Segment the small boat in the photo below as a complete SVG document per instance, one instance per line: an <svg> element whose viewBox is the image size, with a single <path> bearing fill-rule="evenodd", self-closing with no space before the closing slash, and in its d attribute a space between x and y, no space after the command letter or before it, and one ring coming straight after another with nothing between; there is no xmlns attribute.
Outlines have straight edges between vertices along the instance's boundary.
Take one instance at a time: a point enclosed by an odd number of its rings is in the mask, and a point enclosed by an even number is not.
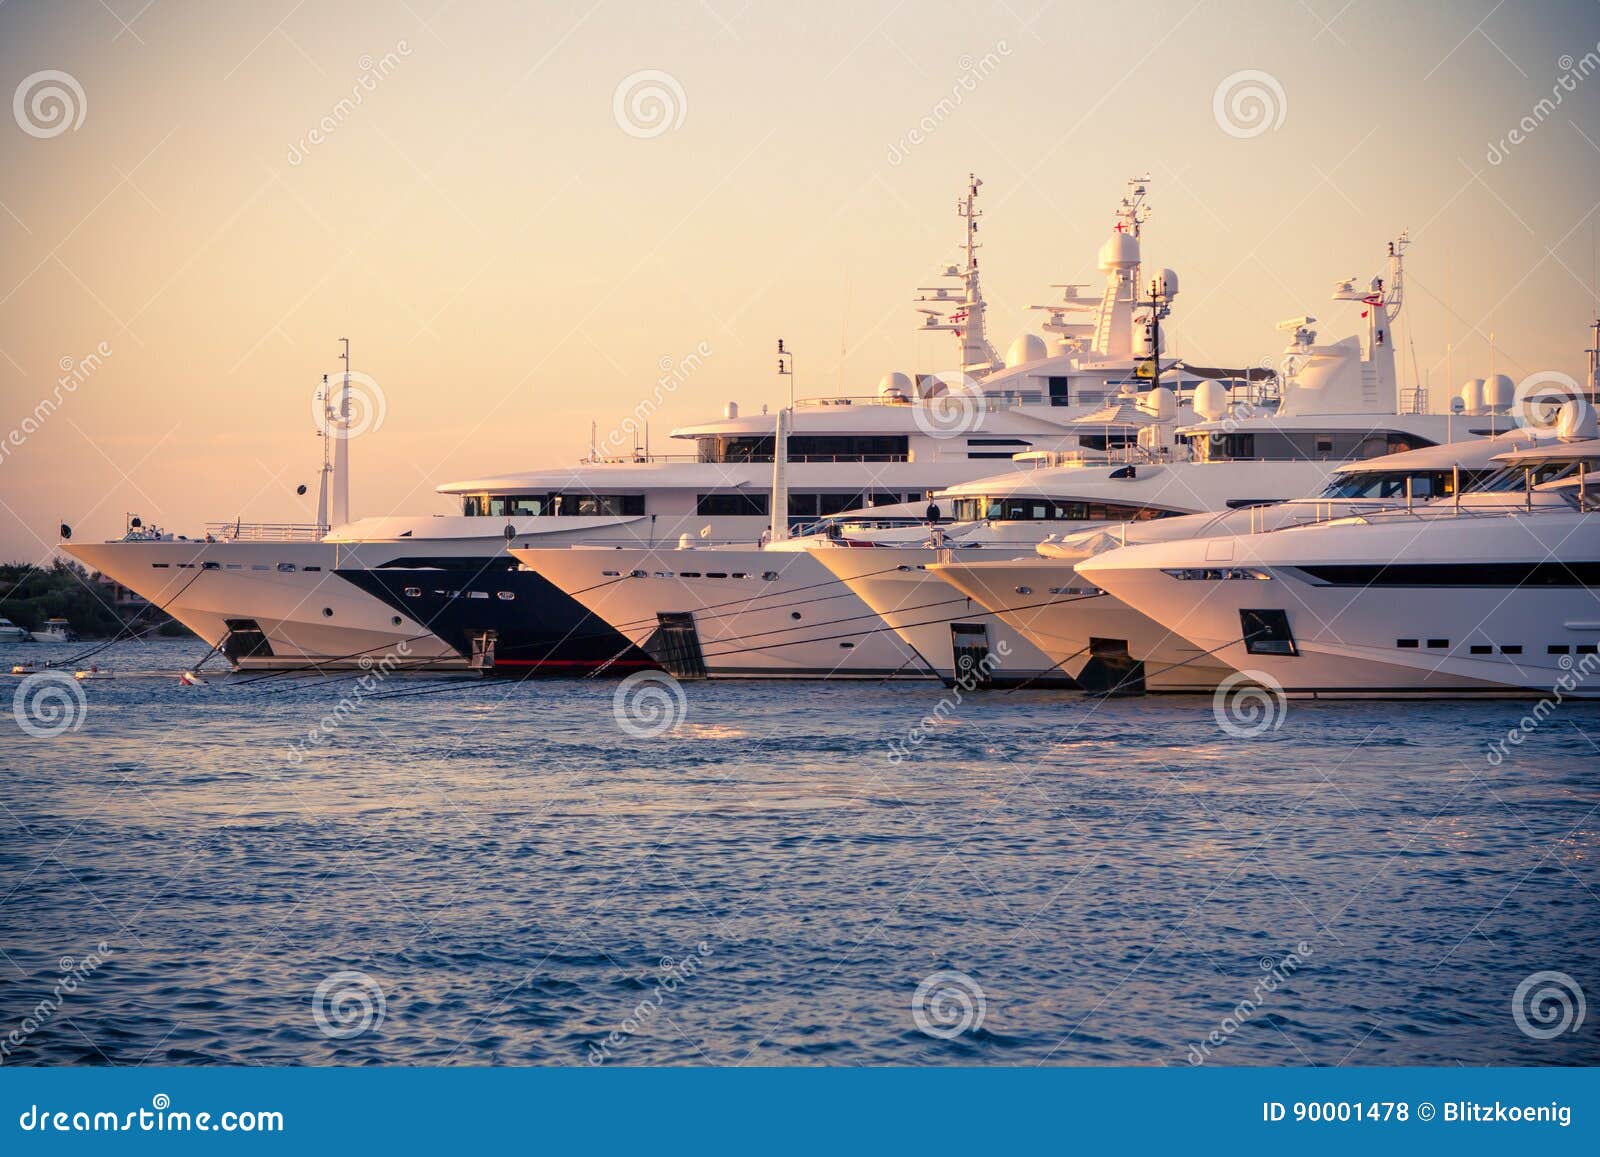
<svg viewBox="0 0 1600 1157"><path fill-rule="evenodd" d="M30 661L21 663L14 664L11 668L11 673L15 675L25 675L35 673L38 668L36 663Z"/></svg>
<svg viewBox="0 0 1600 1157"><path fill-rule="evenodd" d="M73 677L80 681L103 680L111 679L115 677L114 671L109 669L101 669L94 665L89 668L76 671Z"/></svg>
<svg viewBox="0 0 1600 1157"><path fill-rule="evenodd" d="M180 674L179 681L182 686L204 686L205 682L195 671L185 671Z"/></svg>
<svg viewBox="0 0 1600 1157"><path fill-rule="evenodd" d="M48 618L42 629L33 633L34 640L38 642L51 643L69 643L78 641L79 637L67 619L59 617Z"/></svg>
<svg viewBox="0 0 1600 1157"><path fill-rule="evenodd" d="M16 625L8 619L0 617L0 642L22 642L31 641L32 635L27 630Z"/></svg>

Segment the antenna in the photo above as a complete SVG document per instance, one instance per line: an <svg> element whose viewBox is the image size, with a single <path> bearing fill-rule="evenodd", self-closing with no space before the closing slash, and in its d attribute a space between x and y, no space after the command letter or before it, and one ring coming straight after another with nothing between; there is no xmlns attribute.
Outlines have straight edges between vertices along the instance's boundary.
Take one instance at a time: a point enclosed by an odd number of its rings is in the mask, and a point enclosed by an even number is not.
<svg viewBox="0 0 1600 1157"><path fill-rule="evenodd" d="M777 341L777 372L780 377L787 376L789 380L789 408L793 408L795 404L794 363L794 356L791 351L786 349L784 339L780 338Z"/></svg>

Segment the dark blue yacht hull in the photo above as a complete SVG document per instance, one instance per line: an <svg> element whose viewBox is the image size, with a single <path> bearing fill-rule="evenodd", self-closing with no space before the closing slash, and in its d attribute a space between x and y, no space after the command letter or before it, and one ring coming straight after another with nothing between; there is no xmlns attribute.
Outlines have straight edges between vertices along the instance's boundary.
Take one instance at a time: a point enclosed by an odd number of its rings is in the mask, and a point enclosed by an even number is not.
<svg viewBox="0 0 1600 1157"><path fill-rule="evenodd" d="M493 655L483 668L494 675L519 677L552 677L600 674L621 676L657 665L622 635L534 571L520 568L513 559L476 557L402 558L379 567L339 569L337 575L420 623L469 660L475 655Z"/></svg>

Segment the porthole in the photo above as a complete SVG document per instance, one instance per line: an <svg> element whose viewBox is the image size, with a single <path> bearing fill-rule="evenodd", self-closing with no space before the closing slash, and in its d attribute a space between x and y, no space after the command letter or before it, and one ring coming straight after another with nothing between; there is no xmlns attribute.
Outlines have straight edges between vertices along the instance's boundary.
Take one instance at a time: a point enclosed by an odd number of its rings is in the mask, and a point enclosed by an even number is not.
<svg viewBox="0 0 1600 1157"><path fill-rule="evenodd" d="M405 597L410 598L419 598L422 594L421 588L413 586L409 586L403 589Z"/></svg>
<svg viewBox="0 0 1600 1157"><path fill-rule="evenodd" d="M802 619L801 613L797 611L791 613L791 619L797 621Z"/></svg>
<svg viewBox="0 0 1600 1157"><path fill-rule="evenodd" d="M1413 638L1411 639L1396 639L1396 647L1404 649L1416 649L1419 645L1419 640Z"/></svg>
<svg viewBox="0 0 1600 1157"><path fill-rule="evenodd" d="M776 581L779 576L777 571L764 571L762 577L764 581Z"/></svg>
<svg viewBox="0 0 1600 1157"><path fill-rule="evenodd" d="M839 644L841 649L853 649L855 645L853 642L843 642Z"/></svg>
<svg viewBox="0 0 1600 1157"><path fill-rule="evenodd" d="M333 617L334 612L331 607L323 607L322 611L323 617Z"/></svg>
<svg viewBox="0 0 1600 1157"><path fill-rule="evenodd" d="M393 616L391 620L392 624L397 627L401 625L403 620L400 616Z"/></svg>
<svg viewBox="0 0 1600 1157"><path fill-rule="evenodd" d="M512 601L516 598L514 592L508 591L498 591L496 597L502 601Z"/></svg>
<svg viewBox="0 0 1600 1157"><path fill-rule="evenodd" d="M1031 587L1024 585L1020 585L1015 588L1015 592L1020 595L1030 595L1033 593Z"/></svg>
<svg viewBox="0 0 1600 1157"><path fill-rule="evenodd" d="M295 572L296 568L295 564L284 562L277 563L277 571L284 573L291 573Z"/></svg>

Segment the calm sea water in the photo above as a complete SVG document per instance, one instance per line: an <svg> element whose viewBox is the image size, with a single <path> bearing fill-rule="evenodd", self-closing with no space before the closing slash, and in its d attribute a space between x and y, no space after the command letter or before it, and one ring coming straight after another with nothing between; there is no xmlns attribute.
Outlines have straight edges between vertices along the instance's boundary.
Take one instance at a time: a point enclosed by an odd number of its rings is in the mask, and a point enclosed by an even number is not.
<svg viewBox="0 0 1600 1157"><path fill-rule="evenodd" d="M982 693L957 704L937 685L686 684L680 723L661 736L628 734L614 716L615 681L496 683L397 675L366 689L353 678L219 679L200 689L136 672L181 670L203 647L163 642L123 645L97 659L120 677L86 686L71 729L50 738L27 734L9 711L23 683L5 682L0 744L0 1043L9 1063L482 1064L1453 1064L1600 1063L1600 1009L1574 1029L1578 1000L1600 1000L1600 707L1563 705L1493 763L1488 746L1524 717L1528 704L1290 704L1259 737L1221 730L1209 698L1089 701L1067 693ZM71 652L39 646L0 649L3 663Z"/></svg>

